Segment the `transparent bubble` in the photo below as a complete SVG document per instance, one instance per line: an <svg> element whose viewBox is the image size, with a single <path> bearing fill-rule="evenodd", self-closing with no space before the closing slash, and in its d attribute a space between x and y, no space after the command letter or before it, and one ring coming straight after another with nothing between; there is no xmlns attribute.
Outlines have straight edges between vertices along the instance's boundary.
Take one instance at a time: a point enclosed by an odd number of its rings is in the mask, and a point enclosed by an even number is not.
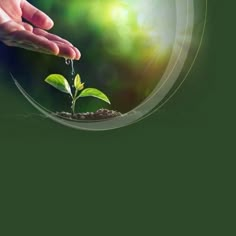
<svg viewBox="0 0 236 236"><path fill-rule="evenodd" d="M119 128L139 121L155 112L167 102L176 92L188 75L196 59L203 39L206 21L207 9L207 0L145 0L133 1L129 0L117 1L107 1L107 5L103 7L104 14L100 16L104 32L101 39L108 45L104 49L104 55L112 55L118 64L112 64L108 61L100 66L93 66L98 83L101 81L106 82L112 86L117 86L117 92L119 86L115 82L120 79L120 70L115 66L122 64L126 72L132 74L132 80L128 77L126 82L130 87L135 86L136 92L141 90L142 98L137 105L131 109L114 118L103 120L69 120L58 117L55 113L47 109L32 98L15 79L15 82L17 87L30 103L49 118L66 126L78 129L98 131ZM147 85L142 91L142 81L146 84L145 78L154 86L150 89ZM93 8L91 4L92 11L91 18L97 16L96 11L99 11L99 7ZM65 60L67 65L72 64L72 74L74 76L73 61ZM103 55L96 55L98 65ZM91 47L87 57L94 54ZM119 39L117 44L112 44L117 37ZM127 104L132 96L127 97ZM164 71L157 73L161 67ZM94 45L96 53L98 45ZM111 30L111 21L114 31ZM125 57L126 63L122 63ZM110 74L109 68L113 68ZM135 38L134 41L127 39ZM147 89L146 96L143 95ZM96 25L97 29L101 26ZM143 78L138 80L139 76ZM121 101L125 102L123 97Z"/></svg>

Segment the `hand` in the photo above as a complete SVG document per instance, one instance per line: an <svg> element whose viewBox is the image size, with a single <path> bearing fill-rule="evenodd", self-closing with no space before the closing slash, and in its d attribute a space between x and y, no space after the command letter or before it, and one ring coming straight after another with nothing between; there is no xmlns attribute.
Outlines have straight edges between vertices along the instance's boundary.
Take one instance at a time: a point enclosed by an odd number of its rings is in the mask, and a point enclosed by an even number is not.
<svg viewBox="0 0 236 236"><path fill-rule="evenodd" d="M21 47L22 48L42 53L51 54L70 59L78 60L80 57L80 52L71 43L66 40L61 38L57 35L51 34L46 31L52 28L54 23L46 14L36 8L25 0L0 0L0 41L9 46ZM28 21L30 23L23 22L22 18Z"/></svg>

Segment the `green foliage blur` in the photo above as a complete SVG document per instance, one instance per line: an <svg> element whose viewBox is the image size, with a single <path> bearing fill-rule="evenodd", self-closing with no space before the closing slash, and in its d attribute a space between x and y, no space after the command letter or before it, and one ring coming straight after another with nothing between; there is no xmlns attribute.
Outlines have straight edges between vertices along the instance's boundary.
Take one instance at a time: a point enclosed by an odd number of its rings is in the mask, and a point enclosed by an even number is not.
<svg viewBox="0 0 236 236"><path fill-rule="evenodd" d="M76 111L94 111L102 107L117 110L123 113L130 111L138 105L148 97L160 79L167 65L171 50L171 47L166 51L164 55L158 55L158 45L150 38L149 29L140 26L137 13L132 6L136 1L104 0L69 0L65 1L47 0L41 1L29 1L49 15L53 20L55 24L51 32L56 34L72 42L81 52L82 56L80 61L74 62L75 72L80 74L82 82L85 82L86 87L92 87L97 88L105 92L110 99L112 105L110 106L101 101L97 101L85 97ZM71 70L70 66L66 65L64 59L53 56L45 55L14 48L8 52L12 55L9 61L9 70L13 73L15 77L31 96L43 106L53 111L58 110L70 111L70 100L66 94L62 94L44 83L44 79L50 74L56 73L63 74L68 80L72 82Z"/></svg>

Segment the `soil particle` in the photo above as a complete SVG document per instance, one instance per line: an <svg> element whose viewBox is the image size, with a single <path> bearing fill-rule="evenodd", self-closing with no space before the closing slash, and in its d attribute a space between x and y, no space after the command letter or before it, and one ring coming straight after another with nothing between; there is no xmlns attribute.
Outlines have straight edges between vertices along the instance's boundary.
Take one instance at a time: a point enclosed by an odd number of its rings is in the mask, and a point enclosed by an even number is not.
<svg viewBox="0 0 236 236"><path fill-rule="evenodd" d="M95 112L77 113L73 114L66 112L56 112L55 114L60 117L63 118L71 120L99 120L108 119L120 116L122 115L120 112L112 110L106 109L100 109Z"/></svg>

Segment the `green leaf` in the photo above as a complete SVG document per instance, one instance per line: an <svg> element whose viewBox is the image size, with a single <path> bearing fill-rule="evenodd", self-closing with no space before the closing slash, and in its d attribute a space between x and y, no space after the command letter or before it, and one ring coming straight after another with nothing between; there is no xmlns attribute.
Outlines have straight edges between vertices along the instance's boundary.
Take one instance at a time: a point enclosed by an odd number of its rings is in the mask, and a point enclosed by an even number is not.
<svg viewBox="0 0 236 236"><path fill-rule="evenodd" d="M81 83L81 79L79 74L77 74L74 80L74 85L76 89L76 90L80 91L84 89L84 83Z"/></svg>
<svg viewBox="0 0 236 236"><path fill-rule="evenodd" d="M93 88L86 88L88 89L84 89L77 98L77 99L81 97L91 97L89 96L95 97L108 103L109 104L111 104L108 98L104 93L97 89Z"/></svg>
<svg viewBox="0 0 236 236"><path fill-rule="evenodd" d="M67 93L71 95L72 97L71 89L69 84L65 77L59 74L52 74L48 76L45 80L45 82L46 82L57 89L65 93Z"/></svg>

